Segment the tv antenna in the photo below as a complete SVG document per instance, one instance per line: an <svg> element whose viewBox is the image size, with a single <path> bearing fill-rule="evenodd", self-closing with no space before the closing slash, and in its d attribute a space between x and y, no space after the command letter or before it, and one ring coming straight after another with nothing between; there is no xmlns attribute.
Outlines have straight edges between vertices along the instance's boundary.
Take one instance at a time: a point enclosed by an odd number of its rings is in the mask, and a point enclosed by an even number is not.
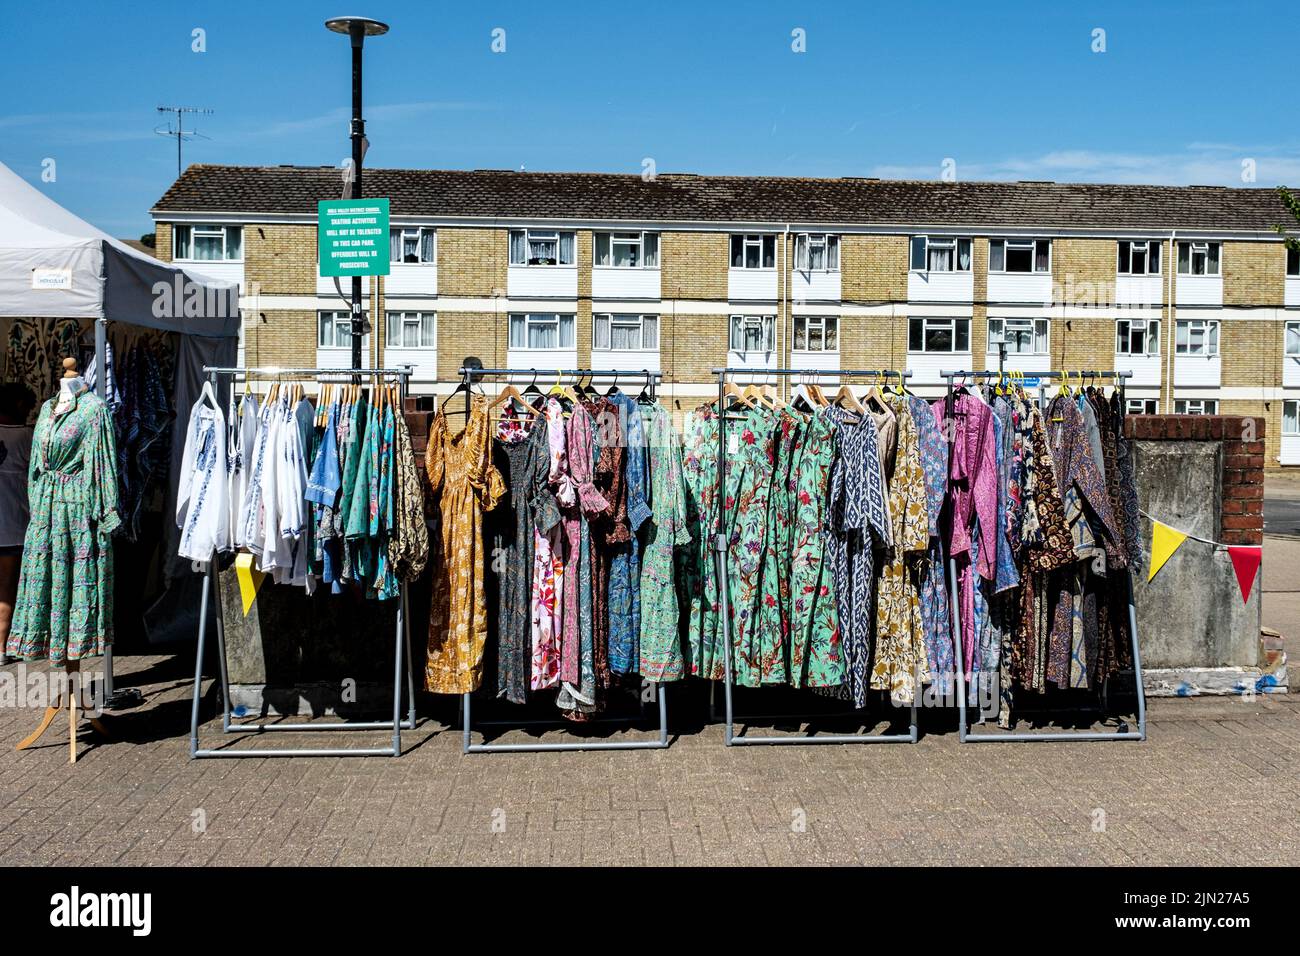
<svg viewBox="0 0 1300 956"><path fill-rule="evenodd" d="M158 106L156 110L160 113L170 113L175 115L175 129L170 121L166 127L156 127L155 131L158 135L174 137L177 143L177 177L179 178L183 170L182 155L182 145L185 140L197 138L210 139L195 130L185 130L183 126L183 116L187 113L212 115L214 111L210 109L184 106Z"/></svg>

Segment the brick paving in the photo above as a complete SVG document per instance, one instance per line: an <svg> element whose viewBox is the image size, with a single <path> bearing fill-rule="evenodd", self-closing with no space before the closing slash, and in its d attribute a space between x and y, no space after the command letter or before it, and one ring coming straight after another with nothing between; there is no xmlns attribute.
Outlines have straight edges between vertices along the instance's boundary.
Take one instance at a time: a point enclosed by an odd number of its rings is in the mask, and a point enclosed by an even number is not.
<svg viewBox="0 0 1300 956"><path fill-rule="evenodd" d="M40 711L0 707L0 864L244 865L525 864L1048 864L1209 864L1286 863L1300 854L1300 696L1152 701L1147 743L959 745L943 714L924 714L932 730L916 745L724 748L721 726L703 724L703 707L678 707L673 724L684 732L667 751L461 755L459 732L429 718L405 736L402 758L188 760L189 685L183 656L119 658L120 683L142 687L149 696L143 709L111 717L114 741L103 745L88 736L77 766L67 764L66 720L57 721L39 748L20 753L12 749L37 723ZM236 742L239 747L297 744L383 746L383 734L291 734ZM205 746L224 744L218 721L203 726ZM536 739L512 731L501 739ZM204 717L213 714L210 687Z"/></svg>

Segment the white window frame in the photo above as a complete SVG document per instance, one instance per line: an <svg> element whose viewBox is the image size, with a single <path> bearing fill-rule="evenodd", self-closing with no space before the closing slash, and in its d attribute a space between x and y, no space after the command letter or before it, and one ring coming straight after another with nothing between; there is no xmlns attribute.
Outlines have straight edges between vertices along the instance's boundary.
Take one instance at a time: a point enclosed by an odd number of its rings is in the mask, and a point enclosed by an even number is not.
<svg viewBox="0 0 1300 956"><path fill-rule="evenodd" d="M1199 415L1218 415L1218 399L1176 399L1174 413L1178 414Z"/></svg>
<svg viewBox="0 0 1300 956"><path fill-rule="evenodd" d="M597 351L626 351L657 352L659 347L659 336L660 316L655 313L632 314L614 313L595 313L593 317L592 340L592 350ZM613 331L616 326L626 329L635 327L641 345L635 348L614 348L612 344ZM647 330L647 319L654 326Z"/></svg>
<svg viewBox="0 0 1300 956"><path fill-rule="evenodd" d="M573 268L576 264L576 234L571 230L547 229L510 229L508 236L508 264L513 267L542 268ZM529 261L529 253L535 237L539 241L554 241L556 249L556 261L552 263L542 262L534 263ZM514 258L514 239L515 235L522 235L524 244L524 258L521 262ZM562 240L564 236L569 236L569 246L572 251L572 260L567 262L561 260Z"/></svg>
<svg viewBox="0 0 1300 956"><path fill-rule="evenodd" d="M1155 356L1160 354L1160 319L1117 319L1116 324L1116 354L1128 356ZM1131 344L1133 332L1140 328L1146 336L1145 349L1141 351L1134 351Z"/></svg>
<svg viewBox="0 0 1300 956"><path fill-rule="evenodd" d="M1155 398L1126 398L1125 415L1158 414L1159 400Z"/></svg>
<svg viewBox="0 0 1300 956"><path fill-rule="evenodd" d="M1175 354L1199 357L1214 356L1220 354L1221 322L1216 319L1185 319L1176 321L1175 336ZM1191 334L1194 328L1204 335L1205 348L1201 350L1191 350ZM1185 328L1187 332L1187 340L1185 344L1179 341L1182 337L1179 333Z"/></svg>
<svg viewBox="0 0 1300 956"><path fill-rule="evenodd" d="M385 337L385 348L433 350L437 348L437 313L430 311L419 311L398 310L386 312ZM417 345L406 345L404 333L407 327L413 325L416 330ZM432 319L432 341L426 344L423 342L424 332L424 321L426 317ZM399 335L396 342L393 337L394 321L399 324Z"/></svg>
<svg viewBox="0 0 1300 956"><path fill-rule="evenodd" d="M743 269L747 271L773 271L776 267L776 233L748 233L746 234L731 234L729 242L728 262L731 269ZM759 266L746 266L747 252L751 247L757 247ZM770 245L772 253L772 265L766 266L762 264L764 256L764 247ZM741 245L740 265L735 264L734 252L736 245L738 239Z"/></svg>
<svg viewBox="0 0 1300 956"><path fill-rule="evenodd" d="M911 238L909 257L909 271L920 273L970 273L973 269L973 241L970 237L917 235ZM953 269L931 268L930 251L931 247L946 249L951 247ZM967 266L963 269L960 264L963 248L966 252Z"/></svg>
<svg viewBox="0 0 1300 956"><path fill-rule="evenodd" d="M1177 274L1194 277L1222 276L1222 243L1196 240L1179 240L1177 251ZM1209 253L1212 247L1215 251L1214 272L1209 271L1210 258ZM1182 253L1185 247L1188 251L1187 269L1183 270ZM1204 262L1204 271L1196 272L1196 263L1199 256Z"/></svg>
<svg viewBox="0 0 1300 956"><path fill-rule="evenodd" d="M970 317L919 316L911 316L908 321L908 354L962 354L970 352ZM949 331L952 344L952 349L930 349L926 347L927 332L932 330L937 331ZM913 323L920 323L921 335L921 346L919 350L912 348L912 335ZM958 330L963 323L965 327L966 348L958 348Z"/></svg>
<svg viewBox="0 0 1300 956"><path fill-rule="evenodd" d="M793 315L791 347L792 352L803 354L838 354L840 341L839 332L839 317L833 315L819 316ZM820 333L822 348L812 348L808 345L812 340L812 332ZM832 349L825 346L827 330L834 330L835 345ZM804 333L804 347L799 347L796 343L801 327Z"/></svg>
<svg viewBox="0 0 1300 956"><path fill-rule="evenodd" d="M1124 276L1161 276L1162 243L1158 240L1118 240L1117 245L1117 274ZM1142 252L1146 266L1142 272L1133 270L1134 251L1143 247ZM1123 266L1125 249L1127 250L1129 264L1127 268ZM1155 269L1150 268L1154 257L1156 265Z"/></svg>
<svg viewBox="0 0 1300 956"><path fill-rule="evenodd" d="M840 236L832 233L798 233L795 238L795 271L807 273L816 272L828 273L840 271ZM821 249L823 266L813 267L811 263L812 253L816 249Z"/></svg>
<svg viewBox="0 0 1300 956"><path fill-rule="evenodd" d="M317 310L317 349L350 349L352 344L351 331L351 312L346 310ZM332 320L331 326L337 338L340 334L338 330L341 326L344 330L342 334L345 340L341 345L336 342L325 343L321 341L321 328L326 316L330 316Z"/></svg>
<svg viewBox="0 0 1300 956"><path fill-rule="evenodd" d="M437 231L435 227L413 226L391 226L390 231L390 263L409 265L423 265L436 266L437 260ZM423 236L427 234L431 237L432 245L432 259L418 259L413 263L406 262L404 258L404 252L399 252L399 258L392 260L391 241L392 233L400 233L399 248L404 250L406 240L412 233L416 243L417 255L421 255L423 247Z"/></svg>
<svg viewBox="0 0 1300 956"><path fill-rule="evenodd" d="M1026 334L1030 335L1031 349L1027 351L1012 347L1007 341L1007 355L1050 355L1050 320L1045 318L1004 317L988 319L986 352L993 353L998 351L994 342L995 326L1006 342L1006 332L1011 331L1018 334Z"/></svg>
<svg viewBox="0 0 1300 956"><path fill-rule="evenodd" d="M194 262L244 262L242 226L238 225L214 223L178 223L173 225L173 261ZM219 237L221 241L222 255L215 259L197 259L193 257L195 235L207 238ZM232 232L239 234L239 257L229 257L230 237ZM188 254L178 254L183 244L187 248ZM181 237L181 230L185 230L188 239L183 241Z"/></svg>
<svg viewBox="0 0 1300 956"><path fill-rule="evenodd" d="M729 317L728 334L728 343L729 351L741 354L769 354L775 351L775 315L750 314L746 315L734 314ZM746 331L757 327L762 340L760 347L756 349L744 348L744 335Z"/></svg>
<svg viewBox="0 0 1300 956"><path fill-rule="evenodd" d="M988 269L989 273L1017 275L1050 275L1052 271L1052 243L1050 239L1014 237L990 239L989 264ZM1031 257L1031 270L1007 270L1006 265L1008 249L1025 249L1029 250ZM1038 269L1038 243L1045 243L1048 255L1045 269ZM996 257L994 253L994 247L1001 247L1002 268L994 268L993 264Z"/></svg>
<svg viewBox="0 0 1300 956"><path fill-rule="evenodd" d="M572 351L576 346L576 324L575 315L571 313L508 313L507 343L509 351L528 351L544 353L559 351ZM556 327L556 346L528 346L529 331L534 325L539 326L552 325ZM515 345L512 338L516 323L520 318L523 323L523 345ZM563 338L566 328L569 334L567 345Z"/></svg>
<svg viewBox="0 0 1300 956"><path fill-rule="evenodd" d="M660 233L653 231L598 231L593 234L592 257L593 268L642 269L659 269ZM636 245L637 265L619 265L613 254L615 245ZM600 256L602 243L606 246L609 258L609 263L601 263ZM648 263L647 246L653 246L654 262Z"/></svg>
<svg viewBox="0 0 1300 956"><path fill-rule="evenodd" d="M1293 437L1300 436L1300 399L1283 399L1283 404L1280 434L1285 437ZM1294 423L1289 431L1287 428L1287 420L1289 416ZM1288 417L1288 406L1290 406L1291 413Z"/></svg>
<svg viewBox="0 0 1300 956"><path fill-rule="evenodd" d="M1284 325L1284 356L1300 358L1300 321L1287 321Z"/></svg>

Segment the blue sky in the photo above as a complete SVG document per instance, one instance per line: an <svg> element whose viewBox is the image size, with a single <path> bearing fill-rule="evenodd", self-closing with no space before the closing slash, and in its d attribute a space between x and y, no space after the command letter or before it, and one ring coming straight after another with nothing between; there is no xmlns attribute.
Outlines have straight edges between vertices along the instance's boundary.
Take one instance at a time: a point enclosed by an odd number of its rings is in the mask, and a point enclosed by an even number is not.
<svg viewBox="0 0 1300 956"><path fill-rule="evenodd" d="M639 171L648 157L660 172L937 178L950 158L960 179L1025 179L1242 185L1242 160L1253 160L1257 185L1300 182L1294 3L919 3L604 3L280 2L49 2L7 6L0 58L0 160L103 229L128 238L152 229L147 210L175 178L175 141L155 134L160 103L213 108L196 125L208 138L186 143L185 162L337 164L348 154L346 120L350 91L347 42L321 25L330 15L357 13L388 21L393 32L366 44L367 166ZM206 53L191 50L194 28L206 31ZM806 53L792 52L794 29L806 32ZM495 28L505 30L505 53L490 49ZM55 182L41 181L45 159L55 160ZM1093 52L1095 29L1105 30L1105 53Z"/></svg>

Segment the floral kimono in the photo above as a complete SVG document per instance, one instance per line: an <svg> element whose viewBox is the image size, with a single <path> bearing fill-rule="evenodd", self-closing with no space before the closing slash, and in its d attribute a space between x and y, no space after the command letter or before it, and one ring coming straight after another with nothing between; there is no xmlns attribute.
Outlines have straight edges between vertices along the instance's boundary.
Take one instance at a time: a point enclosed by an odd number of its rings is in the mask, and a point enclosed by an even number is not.
<svg viewBox="0 0 1300 956"><path fill-rule="evenodd" d="M565 585L564 520L556 500L555 522L546 530L539 524L534 526L534 555L532 585L532 615L531 628L532 648L531 689L538 690L554 686L559 682L561 649L563 629L563 593ZM562 483L567 467L565 428L562 408L557 399L551 398L545 402L544 423L548 450L547 485L553 494Z"/></svg>
<svg viewBox="0 0 1300 956"><path fill-rule="evenodd" d="M560 475L555 486L557 498L562 508L566 546L565 605L560 665L562 685L556 704L569 717L578 721L598 710L595 652L595 555L592 542L593 534L590 522L608 509L608 501L594 485L594 433L592 417L584 403L576 403L566 427L566 454L567 472Z"/></svg>
<svg viewBox="0 0 1300 956"><path fill-rule="evenodd" d="M908 407L916 433L918 452L925 479L925 490L928 538L923 571L920 578L921 619L928 664L932 679L954 671L952 636L946 568L940 538L940 519L946 498L948 466L948 449L934 412L929 403L914 395L908 395Z"/></svg>
<svg viewBox="0 0 1300 956"><path fill-rule="evenodd" d="M792 482L794 460L804 422L784 409L778 415L770 449L772 474L767 504L767 543L764 551L762 573L763 598L758 610L755 645L760 683L783 683L790 680L789 667L791 618L790 614L792 555L795 534L797 494Z"/></svg>
<svg viewBox="0 0 1300 956"><path fill-rule="evenodd" d="M925 476L918 451L916 430L904 397L890 394L882 397L894 413L896 452L892 477L889 483L890 545L884 550L877 595L877 634L870 681L872 689L888 691L892 700L901 704L912 704L920 681L928 680L927 661L918 585L921 561L929 541L929 522L926 504Z"/></svg>
<svg viewBox="0 0 1300 956"><path fill-rule="evenodd" d="M745 420L728 426L726 512L729 519L727 576L734 677L736 683L743 686L755 686L784 678L764 668L782 663L778 647L764 649L761 639L760 614L762 608L777 600L776 583L763 580L764 556L770 546L768 499L771 490L774 458L775 418L770 409L760 406L748 413Z"/></svg>
<svg viewBox="0 0 1300 956"><path fill-rule="evenodd" d="M648 680L658 682L681 680L687 674L686 660L679 628L679 605L676 585L675 558L677 551L692 543L686 516L686 501L680 448L670 415L661 405L654 404L640 408L649 459L651 520L642 526L642 554L640 588L640 674Z"/></svg>
<svg viewBox="0 0 1300 956"><path fill-rule="evenodd" d="M687 522L693 537L680 568L683 594L689 602L686 628L690 654L690 671L695 676L712 680L721 680L725 673L723 653L717 640L718 610L716 558L712 539L727 516L718 514L719 434L720 423L718 413L709 406L702 406L687 416L684 434L683 471L685 481Z"/></svg>
<svg viewBox="0 0 1300 956"><path fill-rule="evenodd" d="M83 386L63 411L57 410L58 396L43 403L33 433L28 473L30 516L25 535L19 582L6 654L30 660L45 659L56 665L100 655L113 641L113 549L111 536L120 523L117 507L116 453L113 424L106 404Z"/></svg>
<svg viewBox="0 0 1300 956"><path fill-rule="evenodd" d="M653 514L647 500L649 485L647 452L640 413L634 399L619 390L608 398L618 415L626 440L623 472L626 492L628 537L626 546L612 552L610 564L609 597L609 664L611 672L618 674L638 673L641 620L641 558L638 531Z"/></svg>
<svg viewBox="0 0 1300 956"><path fill-rule="evenodd" d="M432 494L439 503L441 518L440 554L434 563L426 672L426 688L433 693L462 694L477 690L482 680L483 653L487 634L486 605L483 574L487 564L483 543L483 514L495 507L505 491L501 475L491 464L488 416L484 397L476 395L463 432L451 436L445 416L440 410L431 424L425 464Z"/></svg>

